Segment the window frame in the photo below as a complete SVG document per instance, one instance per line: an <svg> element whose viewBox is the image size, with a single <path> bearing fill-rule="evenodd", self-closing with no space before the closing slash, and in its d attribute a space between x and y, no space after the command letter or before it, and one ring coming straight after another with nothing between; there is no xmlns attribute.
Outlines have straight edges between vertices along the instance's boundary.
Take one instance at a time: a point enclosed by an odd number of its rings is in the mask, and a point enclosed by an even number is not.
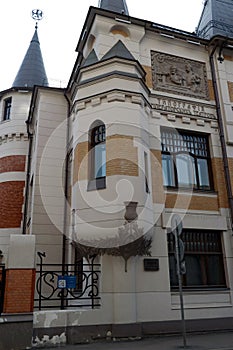
<svg viewBox="0 0 233 350"><path fill-rule="evenodd" d="M3 114L2 121L8 121L12 118L10 118L11 114L12 102L12 98L11 96L6 98L3 101Z"/></svg>
<svg viewBox="0 0 233 350"><path fill-rule="evenodd" d="M80 255L77 249L78 248L75 248L74 261L74 274L76 277L76 287L73 292L82 293L83 289L83 279L84 263L83 259Z"/></svg>
<svg viewBox="0 0 233 350"><path fill-rule="evenodd" d="M202 289L211 290L216 289L220 290L227 289L226 280L226 268L224 263L224 259L222 239L222 232L213 230L184 229L181 235L181 238L184 244L184 259L186 267L186 274L182 275L182 281L183 289L187 291L190 290L204 290ZM176 272L175 245L175 239L173 234L170 230L167 234L168 255L169 265L169 273L171 290L178 290L178 280ZM218 272L212 267L213 260L217 261ZM216 278L216 283L211 283L213 276L210 271L214 271L214 278ZM199 278L202 283L195 283L193 282ZM217 283L218 278L221 282ZM193 278L192 282L189 281Z"/></svg>
<svg viewBox="0 0 233 350"><path fill-rule="evenodd" d="M213 191L214 189L209 145L208 134L192 132L184 130L180 130L162 127L161 130L161 147L162 161L163 179L164 187L172 189L182 188L187 189L191 189L199 191ZM179 175L178 159L182 160L180 156L185 156L188 161L192 162L193 170L188 173L193 175L193 180L182 184L179 179L180 173ZM165 183L164 165L166 161L167 172L166 170L167 177L171 178ZM201 185L203 179L207 179L209 185ZM205 160L206 165L200 168L200 161ZM166 133L170 135L168 140L166 140ZM182 171L183 179L186 174ZM191 167L187 167L187 171L191 169ZM186 178L191 180L191 176ZM182 143L182 145L178 145L178 143Z"/></svg>
<svg viewBox="0 0 233 350"><path fill-rule="evenodd" d="M93 190L104 189L106 188L106 129L105 124L101 121L97 121L92 124L92 126L89 131L89 178L87 190L89 191ZM96 167L97 161L96 157L101 145L104 145L104 156L105 160L101 159L101 168L104 167L104 172L103 170L102 176L97 176L99 172L96 172ZM102 157L102 153L101 152L100 158Z"/></svg>
<svg viewBox="0 0 233 350"><path fill-rule="evenodd" d="M148 153L144 151L144 171L145 185L145 189L146 193L150 194L149 181L149 166Z"/></svg>

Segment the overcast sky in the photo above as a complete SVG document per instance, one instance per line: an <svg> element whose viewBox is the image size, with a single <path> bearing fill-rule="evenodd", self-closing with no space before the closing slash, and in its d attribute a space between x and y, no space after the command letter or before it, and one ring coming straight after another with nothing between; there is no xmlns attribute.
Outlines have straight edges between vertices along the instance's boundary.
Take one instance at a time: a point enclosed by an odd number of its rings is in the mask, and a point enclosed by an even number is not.
<svg viewBox="0 0 233 350"><path fill-rule="evenodd" d="M89 7L92 6L98 7L98 0L12 0L2 1L0 11L1 52L0 57L0 91L10 88L13 82L33 35L35 23L31 16L32 9L41 9L44 14L43 20L39 22L39 27L38 32L46 70L48 78L53 84L57 81L57 87L60 81L64 83L68 81L77 55L75 50ZM176 28L192 32L194 31L198 23L203 7L203 0L127 0L128 9L131 16L151 21Z"/></svg>

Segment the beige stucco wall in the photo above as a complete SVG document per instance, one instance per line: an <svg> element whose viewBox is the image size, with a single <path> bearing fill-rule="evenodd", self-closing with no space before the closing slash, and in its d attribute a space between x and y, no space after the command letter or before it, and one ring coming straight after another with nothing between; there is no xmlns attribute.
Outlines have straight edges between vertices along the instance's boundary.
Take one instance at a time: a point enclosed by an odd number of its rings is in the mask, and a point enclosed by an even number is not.
<svg viewBox="0 0 233 350"><path fill-rule="evenodd" d="M124 259L113 257L102 257L101 293L102 301L101 309L94 312L88 311L79 317L79 323L84 324L111 322L115 323L168 320L179 319L178 295L170 290L166 234L174 211L182 216L185 228L223 230L224 256L227 275L231 274L232 266L231 237L227 210L228 206L217 120L208 54L203 45L198 46L184 41L162 37L159 33L153 33L129 24L122 24L121 31L110 30L116 23L110 19L97 17L92 28L90 41L84 49L85 58L93 47L99 59L120 39L140 63L146 75L146 81L138 69L133 69L132 63L123 63L116 59L111 62L84 68L79 76L78 82L82 84L74 98L73 123L72 127L75 138L73 196L72 207L82 214L76 217L74 232L97 237L106 231L110 236L116 234L118 227L124 223L124 207L121 195L123 187L117 187L123 181L128 181L133 190L132 200L138 201L138 221L146 230L150 226L153 239L152 256L159 259L160 269L156 272L143 272L143 257L131 258L128 262L128 271L124 272ZM164 191L162 184L160 127L164 126L209 134L211 161L214 180L214 191L210 193L201 193ZM203 100L199 98L189 97L153 90L151 59L151 50L176 56L182 57L204 63L206 70L206 81L209 99ZM107 167L106 189L87 192L88 176L88 131L92 123L97 119L106 124L107 152L113 158ZM231 290L220 292L209 291L184 293L186 318L210 317L232 317ZM146 194L144 184L144 167L143 154L145 150L149 156L149 181L150 193ZM97 80L99 76L110 73L111 69L124 72L129 71L136 74L141 81L115 75ZM131 168L132 173L123 174L118 166L123 156L126 162L125 171L132 161L139 166L138 174ZM129 140L133 140L134 150L138 156L134 158ZM84 83L90 78L95 78L92 83ZM225 81L230 91L231 85ZM114 135L114 143L109 143ZM229 287L232 279L227 279ZM80 171L80 160L83 166Z"/></svg>
<svg viewBox="0 0 233 350"><path fill-rule="evenodd" d="M35 121L34 148L32 159L31 180L33 183L31 206L28 216L31 220L30 233L36 236L36 252L46 252L46 262L61 263L62 249L62 237L64 230L64 207L65 201L64 190L66 146L66 129L67 107L65 99L62 91L54 91L41 88L38 90L36 112L33 117Z"/></svg>

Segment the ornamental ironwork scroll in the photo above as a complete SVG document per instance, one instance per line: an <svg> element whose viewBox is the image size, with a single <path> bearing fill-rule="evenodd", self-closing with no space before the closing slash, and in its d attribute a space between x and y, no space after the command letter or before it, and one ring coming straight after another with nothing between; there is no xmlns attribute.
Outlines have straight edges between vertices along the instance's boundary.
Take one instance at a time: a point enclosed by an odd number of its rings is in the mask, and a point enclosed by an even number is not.
<svg viewBox="0 0 233 350"><path fill-rule="evenodd" d="M205 63L176 56L159 52L153 51L151 52L152 68L152 75L153 89L170 93L184 95L207 100L209 99L208 83Z"/></svg>
<svg viewBox="0 0 233 350"><path fill-rule="evenodd" d="M71 307L80 307L78 306L95 308L100 306L100 296L99 285L101 264L95 263L95 256L93 256L89 259L89 263L82 263L82 269L79 270L75 264L44 264L45 253L38 252L39 262L37 265L36 278L36 296L34 300L34 308L40 310L45 309L56 308L65 309ZM68 277L79 276L80 285L73 288L73 286L67 286L63 289L59 284L60 277Z"/></svg>

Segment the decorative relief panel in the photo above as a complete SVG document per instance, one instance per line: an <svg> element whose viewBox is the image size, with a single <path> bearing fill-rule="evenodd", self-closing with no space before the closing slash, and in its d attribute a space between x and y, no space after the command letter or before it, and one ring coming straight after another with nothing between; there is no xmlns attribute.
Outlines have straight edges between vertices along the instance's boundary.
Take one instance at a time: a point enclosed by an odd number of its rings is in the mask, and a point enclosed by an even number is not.
<svg viewBox="0 0 233 350"><path fill-rule="evenodd" d="M178 94L204 99L209 99L208 86L205 64L197 61L191 60L176 56L166 54L159 52L153 51L151 52L152 64L152 69L153 89Z"/></svg>

